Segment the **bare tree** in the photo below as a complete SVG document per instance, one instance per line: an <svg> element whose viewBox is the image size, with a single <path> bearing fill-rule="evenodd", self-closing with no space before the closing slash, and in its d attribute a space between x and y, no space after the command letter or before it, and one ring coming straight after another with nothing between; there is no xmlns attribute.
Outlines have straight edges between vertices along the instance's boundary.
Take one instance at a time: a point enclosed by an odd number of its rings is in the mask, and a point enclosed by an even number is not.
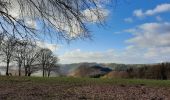
<svg viewBox="0 0 170 100"><path fill-rule="evenodd" d="M27 44L28 46L28 41L24 40L26 41L22 40L17 40L16 46L15 49L16 47L14 54L14 61L16 61L18 65L18 72L20 77L21 75L22 64L23 66L24 64L24 63L26 56L25 58L27 51L26 53L26 49L30 49L26 47L28 47Z"/></svg>
<svg viewBox="0 0 170 100"><path fill-rule="evenodd" d="M14 51L15 51L16 42L16 38L14 37L7 37L9 38L5 38L3 42L2 40L1 46L2 46L1 50L3 57L3 61L6 62L6 75L8 76L9 75L8 71L9 69L9 65L12 60Z"/></svg>
<svg viewBox="0 0 170 100"><path fill-rule="evenodd" d="M36 46L36 45L31 42L27 44L24 55L24 63L23 61L25 72L25 76L32 76L30 75L34 72L33 67L33 66L37 64L39 55L39 51L38 51L40 48Z"/></svg>
<svg viewBox="0 0 170 100"><path fill-rule="evenodd" d="M35 34L37 33L42 33L55 36L59 39L72 40L72 39L81 38L85 38L90 37L89 31L87 27L86 26L86 22L96 22L92 19L98 20L99 23L102 22L105 16L104 13L101 13L102 8L100 4L101 2L103 3L107 1L112 1L110 0L58 0L1 0L0 3L0 16L2 20L0 20L0 29L7 32L9 34L15 35L15 36L24 38L27 37L33 37L39 34ZM42 25L41 29L37 29L35 23L38 22Z"/></svg>
<svg viewBox="0 0 170 100"><path fill-rule="evenodd" d="M53 55L52 54L49 58L47 65L48 78L49 76L50 78L51 71L58 71L59 67L59 65L57 65L59 59L55 56Z"/></svg>
<svg viewBox="0 0 170 100"><path fill-rule="evenodd" d="M39 55L40 55L38 59L40 64L42 67L42 72L43 70L42 76L45 77L46 75L46 66L48 62L48 60L52 54L52 51L48 49L42 49L39 51Z"/></svg>
<svg viewBox="0 0 170 100"><path fill-rule="evenodd" d="M49 77L52 68L55 67L56 67L57 61L58 63L58 58L54 56L52 51L51 50L46 48L42 48L39 52L39 56L38 60L40 65L42 66L42 68L43 74L42 72L43 77L47 76L47 73Z"/></svg>

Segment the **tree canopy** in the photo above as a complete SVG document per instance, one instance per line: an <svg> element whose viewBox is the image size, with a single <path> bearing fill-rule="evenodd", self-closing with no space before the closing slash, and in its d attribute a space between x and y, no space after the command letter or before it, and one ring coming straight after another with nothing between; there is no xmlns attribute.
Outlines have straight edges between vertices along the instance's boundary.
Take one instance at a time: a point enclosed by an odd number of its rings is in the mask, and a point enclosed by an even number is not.
<svg viewBox="0 0 170 100"><path fill-rule="evenodd" d="M1 35L2 33L6 35L11 35L23 38L34 37L38 35L41 33L51 36L51 35L56 37L56 39L63 40L70 40L80 38L86 38L90 37L89 29L87 27L86 22L90 22L94 23L95 22L99 23L103 21L109 12L102 6L101 6L112 0L1 0L0 3L0 31Z"/></svg>

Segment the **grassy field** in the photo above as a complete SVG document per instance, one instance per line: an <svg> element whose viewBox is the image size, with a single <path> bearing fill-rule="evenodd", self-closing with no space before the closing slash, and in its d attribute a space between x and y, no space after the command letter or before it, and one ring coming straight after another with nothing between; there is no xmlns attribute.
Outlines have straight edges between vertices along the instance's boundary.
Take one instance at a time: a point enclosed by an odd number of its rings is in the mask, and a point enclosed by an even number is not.
<svg viewBox="0 0 170 100"><path fill-rule="evenodd" d="M67 100L75 100L82 99L84 100L89 99L87 100L94 99L100 99L105 100L112 99L116 100L117 99L121 100L138 99L144 100L147 99L159 100L159 99L163 100L169 98L170 100L170 81L168 80L163 80L165 81L159 80L152 80L130 79L108 79L86 78L79 78L57 77L48 78L34 77L0 77L0 99L3 100L7 100L5 99L12 100L56 100L60 99Z"/></svg>
<svg viewBox="0 0 170 100"><path fill-rule="evenodd" d="M45 77L46 78L38 77L0 77L0 83L7 83L12 82L10 83L27 82L37 83L54 84L61 84L78 85L90 85L88 84L95 85L108 85L106 84L111 85L142 85L154 87L170 87L170 80L156 80L140 79L106 79L102 78L104 79L96 78L80 78L64 77L53 77L49 78Z"/></svg>

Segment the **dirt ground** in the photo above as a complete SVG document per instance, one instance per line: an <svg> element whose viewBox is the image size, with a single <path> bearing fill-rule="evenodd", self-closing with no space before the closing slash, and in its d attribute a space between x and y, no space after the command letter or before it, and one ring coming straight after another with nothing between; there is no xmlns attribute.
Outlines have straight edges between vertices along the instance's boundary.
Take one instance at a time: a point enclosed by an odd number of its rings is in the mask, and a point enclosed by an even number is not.
<svg viewBox="0 0 170 100"><path fill-rule="evenodd" d="M143 85L86 85L58 84L38 83L33 83L29 81L26 81L22 82L12 82L0 83L0 100L170 100L170 88L162 87L150 87Z"/></svg>

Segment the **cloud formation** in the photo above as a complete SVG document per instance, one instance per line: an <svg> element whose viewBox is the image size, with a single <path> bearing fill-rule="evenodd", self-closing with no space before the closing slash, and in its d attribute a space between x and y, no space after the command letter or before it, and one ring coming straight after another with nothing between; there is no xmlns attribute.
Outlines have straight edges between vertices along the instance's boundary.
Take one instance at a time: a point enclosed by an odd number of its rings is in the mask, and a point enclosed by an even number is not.
<svg viewBox="0 0 170 100"><path fill-rule="evenodd" d="M101 62L108 63L125 63L129 64L136 63L156 63L165 62L170 60L170 23L168 22L157 22L152 23L146 23L139 25L134 28L132 28L125 31L133 35L132 36L132 37L127 40L126 39L127 47L121 50L114 50L112 49L100 52L98 51L83 51L79 49L73 50L65 53L59 57L60 59L60 63L69 63L88 62L96 62L103 63Z"/></svg>
<svg viewBox="0 0 170 100"><path fill-rule="evenodd" d="M136 46L145 47L159 47L170 46L170 24L169 22L166 22L162 23L147 23L140 25L133 29L130 29L129 32L134 35L134 37L126 41L129 43L135 44Z"/></svg>
<svg viewBox="0 0 170 100"><path fill-rule="evenodd" d="M52 44L45 42L38 41L36 42L39 47L43 48L47 48L51 50L53 52L57 51L60 47L61 46L54 44Z"/></svg>
<svg viewBox="0 0 170 100"><path fill-rule="evenodd" d="M133 48L129 48L122 51L120 51L112 50L112 49L100 52L98 51L89 52L87 51L81 51L80 49L74 50L67 52L64 53L64 55L59 56L60 60L60 63L68 64L69 63L73 63L86 62L90 62L107 63L119 63L132 64L149 63L154 62L158 62L161 60L153 60L148 57L144 56L142 56L146 53L141 49Z"/></svg>
<svg viewBox="0 0 170 100"><path fill-rule="evenodd" d="M109 58L111 62L111 58L113 61L114 58L111 57L115 57L113 56L116 55L113 50L109 50L104 52L86 52L79 50L81 49L77 49L75 50L74 50L67 52L63 55L59 57L62 64L63 63L71 63L86 62L108 62L108 60Z"/></svg>
<svg viewBox="0 0 170 100"><path fill-rule="evenodd" d="M87 9L83 11L84 16L86 16L86 20L89 22L96 23L96 22L100 22L104 21L109 14L109 11L107 9L102 8L98 9L89 9L91 10Z"/></svg>
<svg viewBox="0 0 170 100"><path fill-rule="evenodd" d="M125 31L130 33L134 36L133 37L127 40L126 39L126 43L130 44L132 46L128 48L131 48L136 49L138 53L143 54L141 55L150 61L155 62L162 62L169 61L170 59L170 23L168 22L164 22L160 23L145 23L134 28Z"/></svg>
<svg viewBox="0 0 170 100"><path fill-rule="evenodd" d="M133 15L137 17L142 17L155 15L160 13L169 12L170 10L170 4L168 3L163 4L158 5L153 9L151 9L144 11L142 9L138 9L133 12Z"/></svg>
<svg viewBox="0 0 170 100"><path fill-rule="evenodd" d="M142 9L138 9L134 11L133 14L135 16L139 17L143 17L144 15Z"/></svg>

